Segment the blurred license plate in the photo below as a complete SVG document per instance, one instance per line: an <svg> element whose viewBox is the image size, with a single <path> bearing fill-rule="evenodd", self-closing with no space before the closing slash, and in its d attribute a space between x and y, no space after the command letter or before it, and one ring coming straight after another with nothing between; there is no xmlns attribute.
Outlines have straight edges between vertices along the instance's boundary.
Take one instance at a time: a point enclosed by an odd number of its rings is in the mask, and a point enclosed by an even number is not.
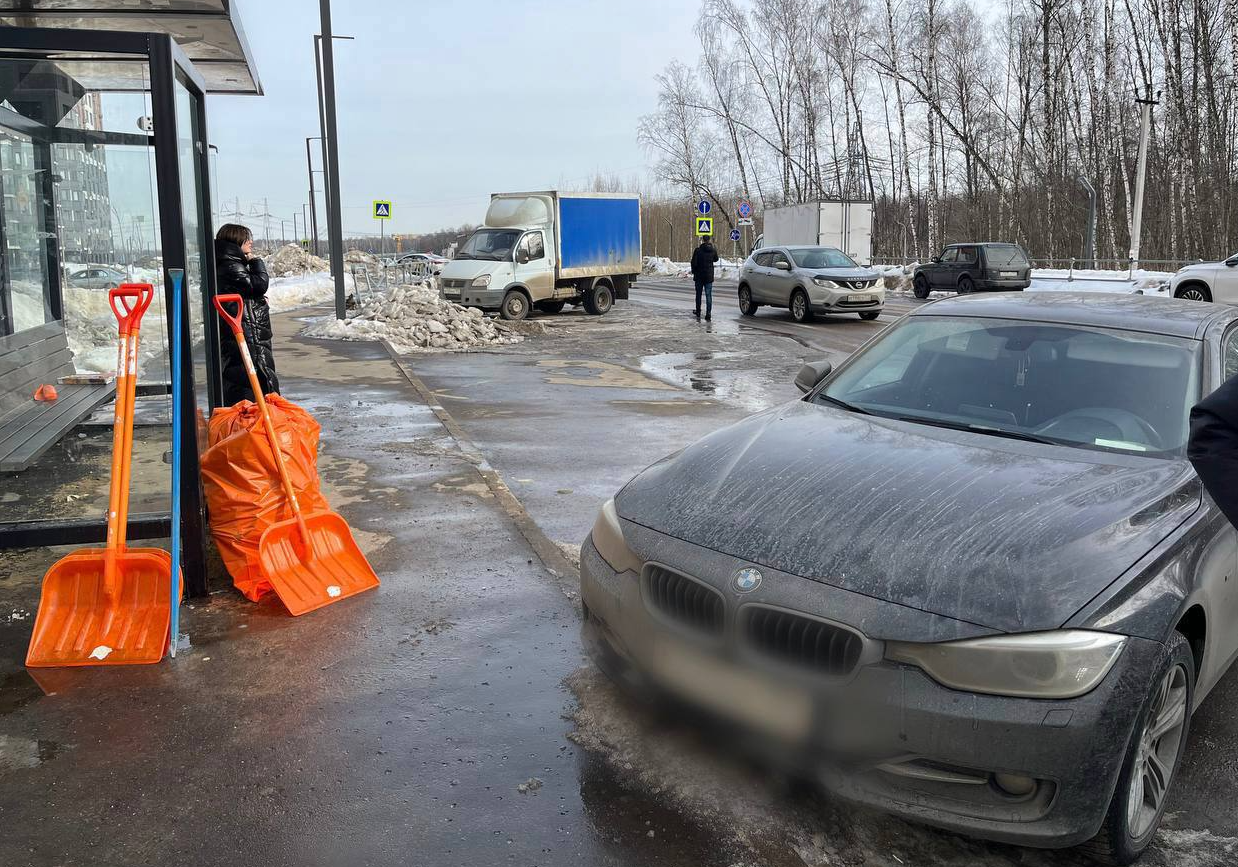
<svg viewBox="0 0 1238 867"><path fill-rule="evenodd" d="M650 667L655 678L682 697L718 715L758 731L789 740L801 740L809 734L812 718L812 705L808 693L785 684L776 683L728 662L720 662L681 643L660 641L650 658Z"/></svg>
<svg viewBox="0 0 1238 867"><path fill-rule="evenodd" d="M869 294L856 294L850 297L853 302L871 302L876 300L876 296Z"/></svg>
<svg viewBox="0 0 1238 867"><path fill-rule="evenodd" d="M1001 271L1000 276L1004 278L1014 278L1018 276L1018 272L1014 271Z"/></svg>

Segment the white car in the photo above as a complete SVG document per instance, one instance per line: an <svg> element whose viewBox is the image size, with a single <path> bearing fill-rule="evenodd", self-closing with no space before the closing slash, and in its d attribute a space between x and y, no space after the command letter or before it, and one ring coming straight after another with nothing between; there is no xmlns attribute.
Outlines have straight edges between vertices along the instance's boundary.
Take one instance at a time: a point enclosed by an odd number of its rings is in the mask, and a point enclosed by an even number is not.
<svg viewBox="0 0 1238 867"><path fill-rule="evenodd" d="M1183 267L1170 280L1170 291L1175 298L1208 302L1212 301L1231 304L1238 304L1238 253L1221 262L1199 263Z"/></svg>

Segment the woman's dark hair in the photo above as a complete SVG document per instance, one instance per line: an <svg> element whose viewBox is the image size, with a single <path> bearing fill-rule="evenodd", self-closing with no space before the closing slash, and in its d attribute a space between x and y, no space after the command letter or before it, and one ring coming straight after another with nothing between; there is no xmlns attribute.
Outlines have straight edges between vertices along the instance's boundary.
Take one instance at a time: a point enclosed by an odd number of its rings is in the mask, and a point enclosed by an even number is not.
<svg viewBox="0 0 1238 867"><path fill-rule="evenodd" d="M248 241L252 239L252 233L250 229L243 225L229 223L222 226L219 230L216 236L217 240L227 241L234 243L238 246L242 246Z"/></svg>

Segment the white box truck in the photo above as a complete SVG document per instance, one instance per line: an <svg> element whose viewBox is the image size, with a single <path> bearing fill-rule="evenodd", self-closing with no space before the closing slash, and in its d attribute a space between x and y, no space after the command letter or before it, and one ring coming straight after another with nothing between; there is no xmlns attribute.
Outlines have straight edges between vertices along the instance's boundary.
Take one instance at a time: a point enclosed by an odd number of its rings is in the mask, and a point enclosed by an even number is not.
<svg viewBox="0 0 1238 867"><path fill-rule="evenodd" d="M616 299L625 299L642 268L640 198L635 194L541 192L493 194L484 223L457 251L439 275L441 296L462 305L498 311L504 319L524 319L532 309L557 314L566 304L583 305L589 314L604 315Z"/></svg>
<svg viewBox="0 0 1238 867"><path fill-rule="evenodd" d="M872 264L872 250L873 203L860 201L819 201L766 210L764 217L764 231L756 246L797 245L819 245L837 248L862 265Z"/></svg>

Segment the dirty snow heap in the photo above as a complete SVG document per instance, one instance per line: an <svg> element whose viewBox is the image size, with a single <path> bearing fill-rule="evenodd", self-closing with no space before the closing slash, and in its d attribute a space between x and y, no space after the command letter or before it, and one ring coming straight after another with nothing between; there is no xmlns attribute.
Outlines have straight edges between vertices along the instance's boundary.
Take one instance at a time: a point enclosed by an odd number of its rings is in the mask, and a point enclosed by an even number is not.
<svg viewBox="0 0 1238 867"><path fill-rule="evenodd" d="M355 340L386 340L400 353L430 350L457 351L480 347L517 343L522 340L508 325L488 319L477 308L466 308L443 299L431 288L423 284L393 288L368 300L356 315L344 321L331 319L310 325L304 332L307 336L332 339Z"/></svg>
<svg viewBox="0 0 1238 867"><path fill-rule="evenodd" d="M312 272L324 272L329 270L328 262L304 250L298 244L288 244L281 247L267 257L266 262L269 273L274 277L297 276Z"/></svg>

